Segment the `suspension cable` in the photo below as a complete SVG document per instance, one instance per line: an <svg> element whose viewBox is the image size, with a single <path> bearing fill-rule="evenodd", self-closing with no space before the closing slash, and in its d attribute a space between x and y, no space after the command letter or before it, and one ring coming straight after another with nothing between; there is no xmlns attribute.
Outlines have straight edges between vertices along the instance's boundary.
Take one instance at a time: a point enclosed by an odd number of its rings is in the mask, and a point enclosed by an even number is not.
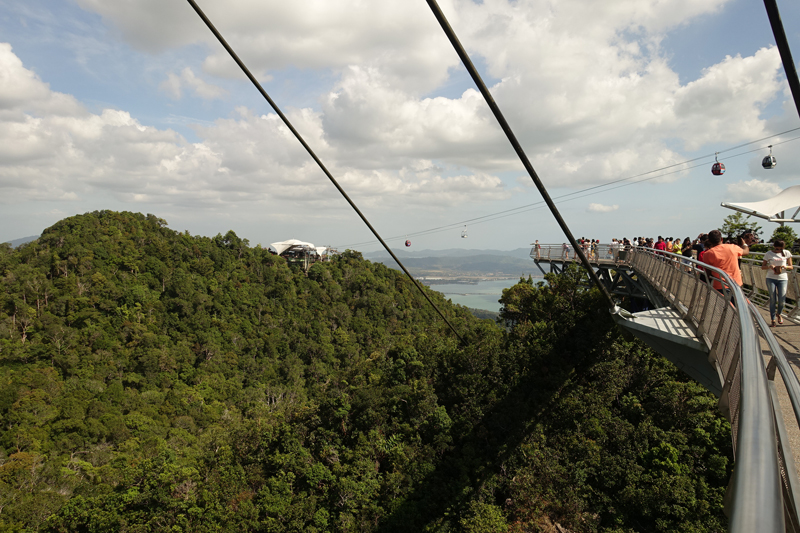
<svg viewBox="0 0 800 533"><path fill-rule="evenodd" d="M706 164L706 162L686 167L684 165L713 157L713 154L694 158L623 178L616 179L608 182L567 193L554 197L554 200L570 201L649 181L672 174L697 168ZM449 230L468 223L475 225L484 223L542 208L545 201L539 201L533 203L436 227L403 234L412 237L423 236ZM715 152L721 154L735 150L782 135L800 130L800 127L782 132ZM614 187L608 188L609 186L673 168L684 167ZM757 152L765 149L761 147L728 156L726 160ZM372 240L337 246L344 248L373 244L377 241ZM800 139L799 136L772 143L773 147ZM403 238L402 234L386 238L392 240ZM607 189L588 194L582 194L601 188Z"/></svg>
<svg viewBox="0 0 800 533"><path fill-rule="evenodd" d="M448 38L482 94L508 139L559 225L575 251L589 275L608 302L612 311L615 312L619 310L611 295L602 283L575 239L566 223L561 216L557 208L537 174L489 91L435 0L426 0Z"/></svg>
<svg viewBox="0 0 800 533"><path fill-rule="evenodd" d="M450 328L463 345L464 340L453 325L425 292L421 286L390 248L329 171L300 134L267 93L258 81L211 22L194 0L187 0L192 7L241 69L304 148L340 193L400 267L442 319Z"/></svg>
<svg viewBox="0 0 800 533"><path fill-rule="evenodd" d="M765 6L773 33L779 52L790 89L795 103L796 110L800 113L800 82L788 42L781 19L776 0L764 0Z"/></svg>

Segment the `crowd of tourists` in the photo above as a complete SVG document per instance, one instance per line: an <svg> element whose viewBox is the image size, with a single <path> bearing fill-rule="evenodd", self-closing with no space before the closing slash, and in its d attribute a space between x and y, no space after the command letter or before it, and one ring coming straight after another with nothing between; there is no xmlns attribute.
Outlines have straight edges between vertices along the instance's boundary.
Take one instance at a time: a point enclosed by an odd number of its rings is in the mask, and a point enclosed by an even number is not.
<svg viewBox="0 0 800 533"><path fill-rule="evenodd" d="M586 257L591 260L602 258L597 254L604 253L610 259L617 260L621 251L636 247L650 248L659 251L685 256L684 264L688 265L691 258L722 270L736 283L741 286L743 282L739 262L741 257L748 254L750 245L758 243L758 238L752 231L747 230L734 239L724 239L719 229L698 235L695 239L688 237L684 239L658 236L657 239L643 237L612 239L610 245L601 245L599 239L579 239L578 244ZM784 309L788 282L788 271L793 269L792 252L786 249L786 243L782 240L774 240L772 244L772 249L764 254L761 267L766 273L766 284L770 298L769 306L772 328L783 323L782 313ZM571 248L567 243L562 243L562 259L569 259ZM715 289L723 291L722 282L712 280ZM540 248L537 240L536 247L537 259ZM578 258L575 253L572 258Z"/></svg>
<svg viewBox="0 0 800 533"><path fill-rule="evenodd" d="M739 262L741 257L748 254L750 245L758 242L757 236L751 231L746 231L735 239L724 240L719 230L714 230L706 234L702 234L692 241L688 238L683 240L658 237L658 241L647 240L640 246L649 246L655 249L695 258L699 261L722 270L740 287L743 283ZM786 249L786 243L782 240L773 240L772 249L765 253L762 260L761 269L765 271L766 284L769 295L769 305L772 328L783 323L782 313L784 309L788 282L788 271L793 270L792 253ZM723 288L720 281L713 281L714 288L722 292Z"/></svg>

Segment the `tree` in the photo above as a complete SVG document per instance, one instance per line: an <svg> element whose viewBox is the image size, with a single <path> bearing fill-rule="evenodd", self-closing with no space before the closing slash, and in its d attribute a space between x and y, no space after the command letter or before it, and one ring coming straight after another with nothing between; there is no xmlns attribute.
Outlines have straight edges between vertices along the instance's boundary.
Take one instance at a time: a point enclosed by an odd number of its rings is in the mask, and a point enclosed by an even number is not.
<svg viewBox="0 0 800 533"><path fill-rule="evenodd" d="M746 230L751 230L756 236L760 236L762 228L754 221L748 222L750 216L745 217L741 212L735 212L724 219L723 224L720 230L725 239L734 239Z"/></svg>
<svg viewBox="0 0 800 533"><path fill-rule="evenodd" d="M793 243L798 239L798 237L794 230L788 225L780 225L776 227L769 240L769 242L774 242L777 240L783 240L785 243L787 248L791 248Z"/></svg>
<svg viewBox="0 0 800 533"><path fill-rule="evenodd" d="M460 346L403 274L349 251L313 266L307 275L263 249L253 249L233 232L210 238L175 232L155 216L101 211L68 218L45 230L37 242L0 251L0 531L189 531L198 532L500 531L541 530L555 518L574 531L723 531L723 498L730 470L730 426L716 410L716 399L657 355L620 337L597 289L586 289L586 274L576 267L536 285L530 278L503 292L502 328L446 301L441 293L424 289L454 321L469 343Z"/></svg>

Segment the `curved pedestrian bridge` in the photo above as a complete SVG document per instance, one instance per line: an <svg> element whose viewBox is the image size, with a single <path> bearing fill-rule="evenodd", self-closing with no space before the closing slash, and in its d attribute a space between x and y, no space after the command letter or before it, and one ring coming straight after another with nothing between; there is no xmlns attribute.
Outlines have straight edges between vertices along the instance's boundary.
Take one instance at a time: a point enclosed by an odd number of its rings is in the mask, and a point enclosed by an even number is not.
<svg viewBox="0 0 800 533"><path fill-rule="evenodd" d="M786 353L796 354L800 345L800 325L777 327L777 337L766 323L769 315L764 309L766 288L759 260L743 260L742 270L745 287L741 288L720 270L678 255L641 248L622 249L612 245L600 245L582 250L609 291L624 300L634 313L615 308L614 317L617 324L663 355L717 396L719 408L731 423L734 454L734 467L726 497L726 511L730 518L729 532L800 532L800 485L795 458L800 452L800 384ZM531 251L531 256L542 271L560 272L571 264L581 262L574 250L563 245L544 245ZM793 274L787 297L796 301L800 292ZM712 279L722 284L722 291L713 288ZM793 318L797 308L791 307L788 318Z"/></svg>

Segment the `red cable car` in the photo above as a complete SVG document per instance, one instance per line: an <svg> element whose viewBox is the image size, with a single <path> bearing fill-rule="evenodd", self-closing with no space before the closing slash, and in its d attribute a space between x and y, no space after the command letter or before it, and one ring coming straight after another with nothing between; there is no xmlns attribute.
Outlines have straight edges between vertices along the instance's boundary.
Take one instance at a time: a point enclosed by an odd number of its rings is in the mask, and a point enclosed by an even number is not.
<svg viewBox="0 0 800 533"><path fill-rule="evenodd" d="M719 162L717 158L718 153L719 152L715 153L715 160L716 162L712 165L712 169L711 170L713 175L718 176L722 176L725 172L725 166L724 164Z"/></svg>
<svg viewBox="0 0 800 533"><path fill-rule="evenodd" d="M411 241L407 239L405 242L405 246L408 247L412 246L411 245Z"/></svg>

